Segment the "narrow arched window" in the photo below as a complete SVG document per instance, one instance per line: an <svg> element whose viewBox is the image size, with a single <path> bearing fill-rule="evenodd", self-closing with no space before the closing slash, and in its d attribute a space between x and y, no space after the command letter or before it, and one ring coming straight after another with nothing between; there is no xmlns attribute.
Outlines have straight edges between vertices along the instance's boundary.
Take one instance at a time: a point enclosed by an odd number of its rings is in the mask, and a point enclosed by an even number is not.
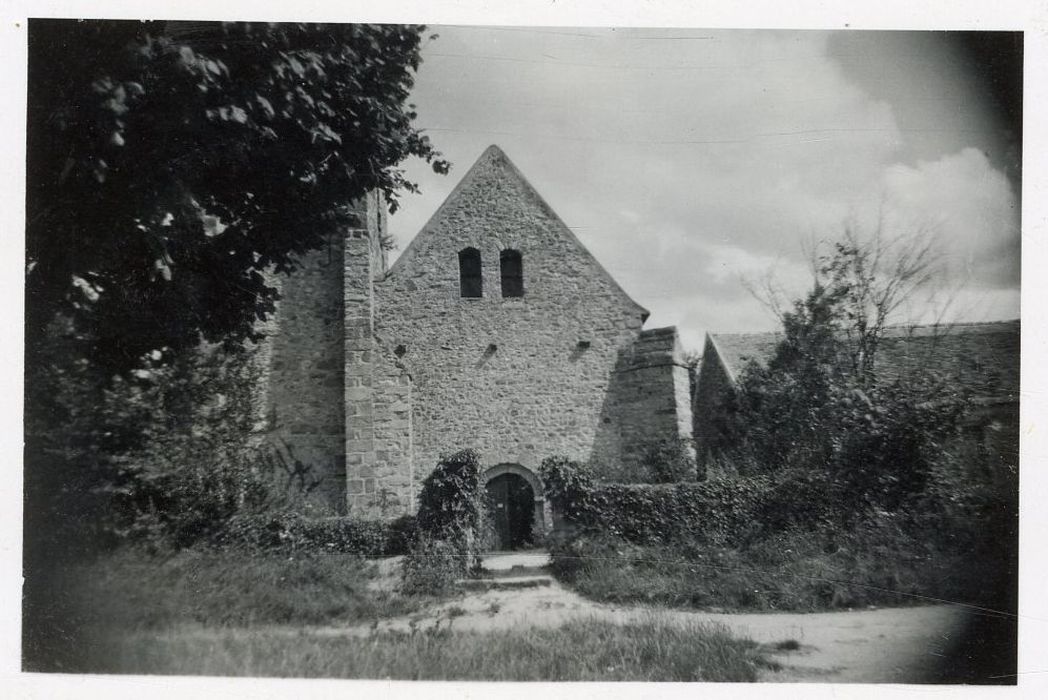
<svg viewBox="0 0 1048 700"><path fill-rule="evenodd" d="M483 296L481 253L476 248L466 248L459 252L460 290L460 296L475 298Z"/></svg>
<svg viewBox="0 0 1048 700"><path fill-rule="evenodd" d="M508 249L500 252L501 286L503 297L520 297L524 295L522 254L519 251Z"/></svg>

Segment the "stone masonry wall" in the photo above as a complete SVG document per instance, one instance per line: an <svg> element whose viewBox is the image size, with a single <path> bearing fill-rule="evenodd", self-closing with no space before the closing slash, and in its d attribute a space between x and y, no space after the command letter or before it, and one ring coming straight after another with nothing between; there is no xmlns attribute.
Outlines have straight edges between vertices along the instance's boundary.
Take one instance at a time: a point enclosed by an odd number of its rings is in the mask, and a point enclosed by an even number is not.
<svg viewBox="0 0 1048 700"><path fill-rule="evenodd" d="M442 453L468 447L478 449L487 466L510 462L535 471L543 458L557 453L584 460L591 458L602 422L606 396L620 352L637 339L645 312L618 287L497 149L489 149L390 271L388 278L376 284L375 332L387 349L401 352L399 362L411 376L413 465L403 464L398 480L413 466L415 488L432 469ZM475 246L482 254L483 298L460 297L458 250ZM518 298L502 298L500 288L499 253L506 248L522 252L525 294ZM376 480L376 490L395 482L394 476Z"/></svg>
<svg viewBox="0 0 1048 700"><path fill-rule="evenodd" d="M346 499L350 514L377 517L390 517L409 511L413 507L411 440L412 417L411 408L412 396L411 377L389 348L376 336L374 282L386 273L386 254L381 244L386 228L385 204L374 194L368 199L363 226L347 232L344 258L345 370L345 429Z"/></svg>
<svg viewBox="0 0 1048 700"><path fill-rule="evenodd" d="M724 409L724 404L733 388L732 381L710 337L706 336L701 365L697 380L693 406L695 442L700 469L707 463L709 456L709 444L713 429L710 419Z"/></svg>
<svg viewBox="0 0 1048 700"><path fill-rule="evenodd" d="M645 459L647 451L656 445L683 438L690 438L692 434L692 414L688 369L683 357L675 327L644 330L632 347L625 349L619 359L608 395L603 424L618 427L617 435L606 435L600 442L597 459L614 469L613 478L631 481L649 479L650 475Z"/></svg>
<svg viewBox="0 0 1048 700"><path fill-rule="evenodd" d="M380 517L396 516L414 510L413 450L412 419L413 392L412 378L392 353L376 338L377 355L374 365L374 380L375 392L373 406L374 457L370 465L362 465L363 493L350 488L350 511Z"/></svg>
<svg viewBox="0 0 1048 700"><path fill-rule="evenodd" d="M255 354L261 370L259 440L276 459L282 460L289 468L301 470L303 483L320 482L313 493L334 512L345 513L347 506L346 446L361 447L360 433L371 429L371 415L358 415L352 389L366 382L359 370L370 357L371 337L370 326L373 304L371 277L385 272L385 253L379 244L385 223L385 207L376 194L350 205L354 222L348 230L331 236L321 249L300 256L298 268L290 276L275 276L274 282L282 291L276 314L258 329L266 336Z"/></svg>
<svg viewBox="0 0 1048 700"><path fill-rule="evenodd" d="M261 356L268 361L268 371L264 372L266 417L263 427L268 448L290 467L304 470L303 480L320 480L314 492L337 513L345 510L345 489L343 388L342 241L338 235L331 237L323 248L300 257L300 268L280 282L281 295L276 314L263 330L268 336L261 349Z"/></svg>
<svg viewBox="0 0 1048 700"><path fill-rule="evenodd" d="M344 252L344 362L345 380L344 395L339 398L345 402L344 449L347 476L346 493L348 509L353 512L368 493L374 493L374 478L373 465L375 460L374 409L374 367L375 353L373 336L374 314L373 293L374 259L371 253L370 237L366 227L347 231Z"/></svg>

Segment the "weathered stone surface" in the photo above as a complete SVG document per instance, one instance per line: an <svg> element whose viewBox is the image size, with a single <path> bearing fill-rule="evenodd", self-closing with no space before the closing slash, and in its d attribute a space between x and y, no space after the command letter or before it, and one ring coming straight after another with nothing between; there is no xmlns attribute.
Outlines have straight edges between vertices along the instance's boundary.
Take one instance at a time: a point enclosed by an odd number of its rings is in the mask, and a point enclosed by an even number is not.
<svg viewBox="0 0 1048 700"><path fill-rule="evenodd" d="M729 368L724 363L712 337L707 335L703 351L701 370L698 376L693 406L694 424L694 433L699 465L705 465L710 451L710 442L714 434L715 429L712 419L724 406L733 387L734 379Z"/></svg>
<svg viewBox="0 0 1048 700"><path fill-rule="evenodd" d="M335 510L345 510L344 426L343 403L344 384L342 339L343 319L342 303L343 285L341 239L333 236L322 249L303 256L295 275L280 280L281 298L275 320L261 330L268 336L260 351L260 357L270 365L264 369L264 420L258 428L272 447L286 452L285 458L300 463L309 473L309 478L321 481L315 492Z"/></svg>

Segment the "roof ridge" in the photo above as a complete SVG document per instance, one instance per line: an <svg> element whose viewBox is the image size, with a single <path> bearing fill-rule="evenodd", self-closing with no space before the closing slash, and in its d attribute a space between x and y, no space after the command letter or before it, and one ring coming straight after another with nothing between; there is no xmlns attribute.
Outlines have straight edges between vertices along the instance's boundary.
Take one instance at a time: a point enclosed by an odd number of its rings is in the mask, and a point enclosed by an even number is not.
<svg viewBox="0 0 1048 700"><path fill-rule="evenodd" d="M913 330L937 328L947 328L990 326L1002 326L1021 323L1021 318L990 321L966 321L920 324L896 324L884 326L882 330ZM758 336L784 335L784 331L780 330L768 331L719 332L709 331L709 335L717 337L735 337Z"/></svg>
<svg viewBox="0 0 1048 700"><path fill-rule="evenodd" d="M1020 319L1004 321L965 322L886 327L877 356L878 372L885 377L897 377L916 368L924 372L938 372L951 376L980 395L1017 394L1019 385L1019 343ZM785 337L781 331L737 334L707 334L709 352L704 352L703 363L718 361L732 381L747 362L755 361L763 365L773 356L775 348ZM843 333L837 336L842 342L848 342Z"/></svg>
<svg viewBox="0 0 1048 700"><path fill-rule="evenodd" d="M504 153L497 145L493 144L488 146L472 164L433 213L416 233L403 251L385 273L385 278L389 278L401 268L407 265L420 238L438 219L447 206L454 201L461 191L465 189L467 184L471 182L480 168L481 164L493 159L499 155L506 157Z"/></svg>
<svg viewBox="0 0 1048 700"><path fill-rule="evenodd" d="M597 268L610 282L615 289L641 312L642 324L650 315L650 311L633 299L617 280L578 238L530 181L502 149L493 144L486 150L485 154L490 152L500 155L506 165L520 180L523 184L535 197L540 205L561 228L571 242L578 248L581 253L589 258Z"/></svg>

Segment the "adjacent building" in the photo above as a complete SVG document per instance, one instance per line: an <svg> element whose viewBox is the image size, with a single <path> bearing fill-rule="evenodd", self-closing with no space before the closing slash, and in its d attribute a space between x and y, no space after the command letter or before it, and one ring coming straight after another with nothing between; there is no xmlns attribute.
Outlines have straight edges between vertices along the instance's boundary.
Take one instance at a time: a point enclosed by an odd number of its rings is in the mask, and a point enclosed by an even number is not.
<svg viewBox="0 0 1048 700"><path fill-rule="evenodd" d="M910 375L935 376L969 398L971 406L965 421L966 431L1000 459L1012 465L1018 465L1020 364L1020 321L1014 320L988 323L962 323L887 328L879 345L876 363L877 377L883 381L903 380ZM766 364L784 337L782 333L707 334L697 379L693 405L696 444L701 463L705 460L713 427L711 419L721 411L730 392L735 390L737 379L749 363Z"/></svg>

